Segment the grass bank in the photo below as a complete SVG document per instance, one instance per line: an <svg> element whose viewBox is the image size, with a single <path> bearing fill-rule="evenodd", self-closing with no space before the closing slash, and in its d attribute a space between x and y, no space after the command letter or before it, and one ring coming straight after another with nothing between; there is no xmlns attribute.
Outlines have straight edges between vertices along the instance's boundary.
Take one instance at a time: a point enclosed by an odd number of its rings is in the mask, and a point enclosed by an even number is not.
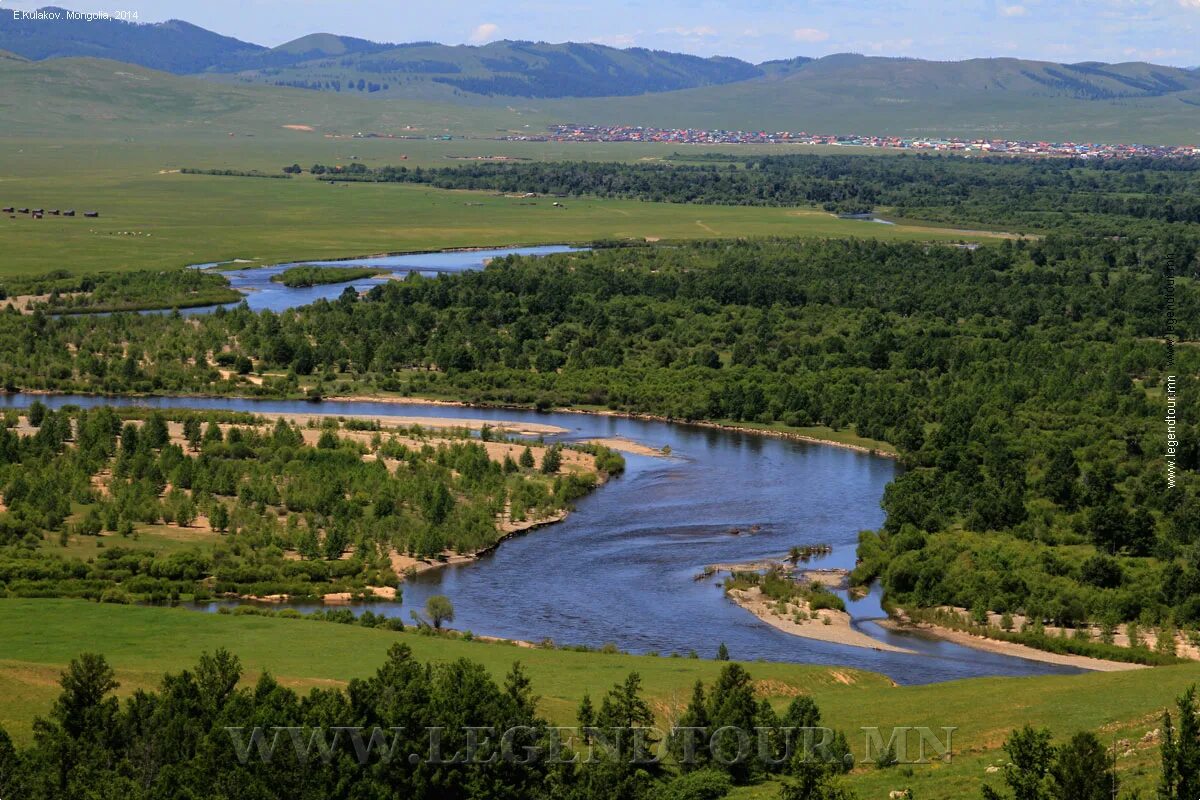
<svg viewBox="0 0 1200 800"><path fill-rule="evenodd" d="M568 724L584 691L596 697L631 670L640 671L652 706L660 718L687 701L694 680L712 681L723 664L708 660L521 648L303 620L203 614L189 610L92 604L79 601L0 599L0 722L20 740L28 740L32 718L47 711L57 691L57 673L72 657L85 650L105 652L118 671L123 694L154 684L164 672L191 667L199 653L224 646L239 654L251 678L266 670L296 688L336 685L373 672L393 642L405 641L421 659L442 661L465 656L479 662L500 678L515 659L526 665L545 715ZM1158 760L1157 742L1140 740L1159 724L1158 715L1187 685L1200 680L1200 665L1192 664L1129 672L1022 678L974 679L922 686L895 687L885 677L852 669L755 662L746 664L761 694L781 707L800 692L813 695L827 723L849 731L852 748L862 750L862 726L953 726L953 761L888 770L862 767L851 780L862 797L886 796L888 791L909 785L920 798L956 798L977 795L987 767L1003 757L999 747L1010 730L1025 723L1051 727L1059 739L1079 729L1099 730L1102 739L1128 739L1131 746L1117 759L1123 786L1148 790L1154 783ZM775 797L778 787L768 784L739 790L737 797Z"/></svg>

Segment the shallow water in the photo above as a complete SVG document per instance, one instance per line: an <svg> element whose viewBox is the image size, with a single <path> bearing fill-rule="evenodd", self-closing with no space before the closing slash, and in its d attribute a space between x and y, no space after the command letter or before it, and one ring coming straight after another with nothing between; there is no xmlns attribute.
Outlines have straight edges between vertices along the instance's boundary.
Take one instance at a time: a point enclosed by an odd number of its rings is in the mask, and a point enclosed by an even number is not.
<svg viewBox="0 0 1200 800"><path fill-rule="evenodd" d="M883 524L879 498L899 467L891 460L845 449L757 435L670 423L593 415L368 402L261 401L226 398L120 398L13 395L0 398L0 406L25 406L35 398L55 407L68 403L224 409L257 412L310 412L522 420L566 427L561 441L621 435L655 447L671 445L671 458L626 455L627 472L582 500L568 520L504 542L494 553L470 564L427 572L404 584L403 603L371 603L370 609L406 619L432 594L448 594L457 610L454 627L509 638L597 646L612 642L625 651L714 655L720 642L726 643L734 658L842 665L885 673L900 683L924 683L976 676L1069 673L1077 670L983 652L915 635L889 632L869 621L882 617L877 591L849 605L857 627L875 637L919 652L914 656L815 642L778 631L727 600L713 578L696 582L693 577L707 564L783 556L792 545L830 543L835 551L816 565L852 567L858 531ZM759 532L730 535L732 527L747 531L758 524Z"/></svg>

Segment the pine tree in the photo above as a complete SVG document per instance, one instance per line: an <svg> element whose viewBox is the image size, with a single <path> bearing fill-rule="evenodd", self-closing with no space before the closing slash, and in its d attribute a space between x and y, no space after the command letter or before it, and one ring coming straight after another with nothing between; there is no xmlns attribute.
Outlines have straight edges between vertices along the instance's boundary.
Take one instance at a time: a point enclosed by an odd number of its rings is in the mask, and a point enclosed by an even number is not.
<svg viewBox="0 0 1200 800"><path fill-rule="evenodd" d="M708 703L704 688L703 682L698 680L694 686L690 702L674 727L668 741L668 750L685 772L706 767L711 757L708 748L711 730L707 707Z"/></svg>
<svg viewBox="0 0 1200 800"><path fill-rule="evenodd" d="M585 692L581 701L577 714L577 720L581 729L581 737L585 743L590 743L592 739L592 733L589 729L595 727L595 710L589 693Z"/></svg>
<svg viewBox="0 0 1200 800"><path fill-rule="evenodd" d="M543 457L540 469L543 474L551 475L555 474L560 470L562 461L561 452L561 446L555 445L546 450Z"/></svg>

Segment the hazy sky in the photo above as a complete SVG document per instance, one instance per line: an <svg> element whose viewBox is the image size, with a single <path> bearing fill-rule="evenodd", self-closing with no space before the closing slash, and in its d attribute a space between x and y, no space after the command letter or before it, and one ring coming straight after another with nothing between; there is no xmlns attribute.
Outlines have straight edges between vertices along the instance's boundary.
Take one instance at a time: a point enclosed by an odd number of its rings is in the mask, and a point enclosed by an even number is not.
<svg viewBox="0 0 1200 800"><path fill-rule="evenodd" d="M136 11L142 22L180 18L227 35L272 46L311 32L329 32L391 42L431 40L449 43L479 43L502 38L553 41L592 41L621 47L640 46L710 55L731 55L751 61L842 52L952 59L980 56L1014 56L1060 61L1102 60L1107 61L1144 60L1186 66L1200 64L1200 0L863 0L506 0L175 0L0 0L0 8L31 9L51 4L86 11Z"/></svg>

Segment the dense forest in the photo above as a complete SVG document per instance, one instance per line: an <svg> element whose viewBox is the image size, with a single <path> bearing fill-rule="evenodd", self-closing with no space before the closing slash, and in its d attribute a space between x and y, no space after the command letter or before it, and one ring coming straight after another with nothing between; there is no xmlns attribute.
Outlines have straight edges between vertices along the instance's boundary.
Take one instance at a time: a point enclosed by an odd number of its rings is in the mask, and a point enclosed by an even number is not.
<svg viewBox="0 0 1200 800"><path fill-rule="evenodd" d="M433 433L419 428L386 429L365 421L324 419L319 428L302 429L282 418L269 422L249 415L115 411L111 408L50 410L36 403L23 419L8 411L0 436L0 591L12 596L73 596L109 602L175 602L229 595L313 597L340 592L371 599L375 588L394 589L399 579L395 553L436 561L449 552L471 554L495 545L514 524L549 519L596 486L599 477L623 470L622 457L596 445L579 445L567 464L561 447L511 440L488 428L479 440L465 431ZM181 544L159 553L139 543L139 536L159 534Z"/></svg>
<svg viewBox="0 0 1200 800"><path fill-rule="evenodd" d="M187 308L239 301L243 295L230 287L226 277L216 273L193 269L180 270L147 270L131 272L104 272L83 276L71 274L68 270L57 270L35 277L0 277L0 307L16 304L54 314L98 313L146 309Z"/></svg>
<svg viewBox="0 0 1200 800"><path fill-rule="evenodd" d="M814 205L838 213L865 213L879 208L897 216L953 223L987 224L1027 231L1069 228L1095 233L1105 229L1125 236L1136 223L1200 222L1200 159L1141 159L1103 160L903 155L888 157L805 155L739 157L727 154L677 156L665 163L571 162L478 163L444 168L386 167L312 170L323 179L422 183L442 188L630 198L660 202L777 206Z"/></svg>
<svg viewBox="0 0 1200 800"><path fill-rule="evenodd" d="M1184 235L1111 238L1059 235L974 249L867 241L735 241L603 249L539 259L499 258L482 272L398 281L283 314L235 309L189 321L168 317L53 318L0 314L0 346L13 355L0 368L5 387L116 392L231 392L275 396L374 391L449 396L480 402L603 407L679 418L827 426L895 444L907 468L885 493L886 528L863 537L858 578L881 577L890 602L925 608L947 606L1023 617L1034 634L1041 623L1065 626L1102 647L1116 625L1132 622L1161 633L1200 624L1200 490L1196 406L1200 309L1198 242ZM1173 351L1181 406L1175 486L1166 483L1163 381ZM1164 346L1170 296L1174 298L1177 347ZM252 384L221 363L260 374Z"/></svg>

